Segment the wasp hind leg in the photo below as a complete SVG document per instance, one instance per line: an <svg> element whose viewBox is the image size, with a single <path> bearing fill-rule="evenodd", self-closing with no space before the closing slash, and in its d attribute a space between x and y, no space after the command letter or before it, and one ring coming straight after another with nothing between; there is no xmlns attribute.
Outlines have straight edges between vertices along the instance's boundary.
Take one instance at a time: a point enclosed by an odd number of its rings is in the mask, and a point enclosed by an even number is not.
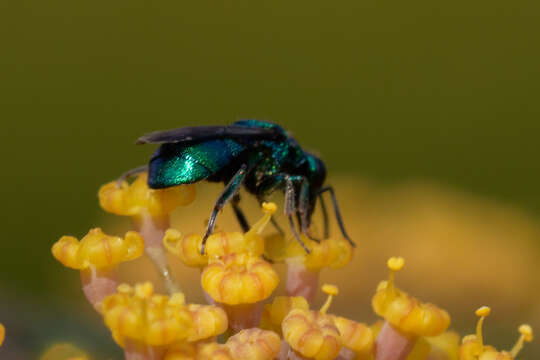
<svg viewBox="0 0 540 360"><path fill-rule="evenodd" d="M356 245L350 238L345 229L345 227L342 219L341 214L334 191L333 187L330 186L322 188L319 192L319 195L321 195L325 192L329 192L330 193L333 205L336 218L337 221L342 234L354 248Z"/></svg>
<svg viewBox="0 0 540 360"><path fill-rule="evenodd" d="M320 201L322 214L323 218L324 239L328 239L329 237L329 221L327 209L322 195L320 192L318 195Z"/></svg>
<svg viewBox="0 0 540 360"><path fill-rule="evenodd" d="M231 203L236 217L238 222L244 233L248 232L250 228L250 226L243 211L242 210L239 205L240 200L240 196L237 194L232 197Z"/></svg>
<svg viewBox="0 0 540 360"><path fill-rule="evenodd" d="M217 216L220 210L226 205L229 200L235 196L243 183L244 180L247 173L247 165L243 164L241 167L232 178L226 186L220 195L214 206L214 208L210 216L206 231L202 241L201 250L201 254L204 254L205 250L205 246L207 239L212 233L214 229ZM247 220L246 223L247 226Z"/></svg>
<svg viewBox="0 0 540 360"><path fill-rule="evenodd" d="M275 229L277 230L280 235L284 235L285 233L284 231L279 224L276 219L275 219L273 215L270 220Z"/></svg>

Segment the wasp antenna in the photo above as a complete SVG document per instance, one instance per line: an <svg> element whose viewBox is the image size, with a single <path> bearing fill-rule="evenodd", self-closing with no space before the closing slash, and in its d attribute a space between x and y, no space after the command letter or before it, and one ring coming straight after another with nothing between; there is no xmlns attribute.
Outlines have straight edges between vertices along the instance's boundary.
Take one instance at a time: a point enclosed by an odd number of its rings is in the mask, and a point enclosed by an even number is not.
<svg viewBox="0 0 540 360"><path fill-rule="evenodd" d="M117 180L117 186L121 188L122 183L126 180L141 173L148 171L148 165L144 165L129 170L120 175L120 176Z"/></svg>

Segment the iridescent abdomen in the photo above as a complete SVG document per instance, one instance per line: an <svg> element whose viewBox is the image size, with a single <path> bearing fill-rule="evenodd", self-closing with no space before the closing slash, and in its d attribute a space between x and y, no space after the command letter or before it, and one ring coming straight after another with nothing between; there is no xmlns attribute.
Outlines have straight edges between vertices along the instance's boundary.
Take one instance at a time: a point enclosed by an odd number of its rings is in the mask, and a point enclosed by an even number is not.
<svg viewBox="0 0 540 360"><path fill-rule="evenodd" d="M226 139L224 140L210 140L199 143L187 145L179 143L173 143L163 144L152 157L149 164L149 174L148 183L151 188L164 188L177 185L194 183L203 180L220 171L226 166L246 148L233 140Z"/></svg>

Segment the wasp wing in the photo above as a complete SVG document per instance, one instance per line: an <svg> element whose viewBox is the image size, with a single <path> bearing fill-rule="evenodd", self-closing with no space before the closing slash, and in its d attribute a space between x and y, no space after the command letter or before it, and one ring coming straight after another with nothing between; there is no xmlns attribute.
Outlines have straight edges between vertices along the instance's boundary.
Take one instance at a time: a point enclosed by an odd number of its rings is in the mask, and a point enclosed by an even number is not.
<svg viewBox="0 0 540 360"><path fill-rule="evenodd" d="M196 142L215 139L237 139L270 140L277 139L284 136L278 129L272 128L250 127L234 125L228 126L208 126L186 127L168 130L154 132L144 135L137 139L136 144L146 144L153 143L157 144L168 143L183 143Z"/></svg>

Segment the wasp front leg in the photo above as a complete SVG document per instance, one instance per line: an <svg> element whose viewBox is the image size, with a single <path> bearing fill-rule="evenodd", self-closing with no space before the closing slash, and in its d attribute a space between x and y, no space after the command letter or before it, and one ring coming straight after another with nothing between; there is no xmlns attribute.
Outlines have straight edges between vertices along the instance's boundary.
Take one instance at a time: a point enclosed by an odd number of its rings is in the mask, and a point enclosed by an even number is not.
<svg viewBox="0 0 540 360"><path fill-rule="evenodd" d="M308 191L304 189L308 184L304 176L293 176L286 174L275 174L277 175L265 179L261 188L264 189L261 193L268 194L278 189L284 189L285 199L285 214L288 220L292 232L295 238L302 247L308 254L310 251L301 239L294 223L294 216L300 214L297 205L296 187L295 184L307 184L305 185L300 185L300 197L308 197L302 193L308 194ZM300 217L301 230L304 234L307 227L307 210L309 205L305 205L306 213L303 221L301 215Z"/></svg>
<svg viewBox="0 0 540 360"><path fill-rule="evenodd" d="M240 201L240 197L237 193L236 195L234 195L231 202L233 209L234 213L241 228L244 233L248 232L250 228L250 226L244 213L240 207L239 205Z"/></svg>
<svg viewBox="0 0 540 360"><path fill-rule="evenodd" d="M310 212L310 200L309 183L306 178L302 177L300 188L300 191L298 199L298 217L302 233L304 234L310 239L316 242L320 242L320 240L316 238L312 235L309 227L310 223L308 216Z"/></svg>
<svg viewBox="0 0 540 360"><path fill-rule="evenodd" d="M310 251L305 244L301 239L297 231L295 226L293 217L297 212L298 210L296 206L296 195L295 191L294 182L302 181L306 180L300 176L291 176L285 175L285 213L288 219L291 230L296 239L308 255Z"/></svg>
<svg viewBox="0 0 540 360"><path fill-rule="evenodd" d="M219 212L227 203L227 202L237 194L245 179L248 169L247 165L244 164L236 173L228 183L220 195L218 199L215 204L214 208L210 216L206 231L202 241L201 250L201 254L204 254L205 250L205 246L207 239L212 233L214 229L217 216Z"/></svg>

